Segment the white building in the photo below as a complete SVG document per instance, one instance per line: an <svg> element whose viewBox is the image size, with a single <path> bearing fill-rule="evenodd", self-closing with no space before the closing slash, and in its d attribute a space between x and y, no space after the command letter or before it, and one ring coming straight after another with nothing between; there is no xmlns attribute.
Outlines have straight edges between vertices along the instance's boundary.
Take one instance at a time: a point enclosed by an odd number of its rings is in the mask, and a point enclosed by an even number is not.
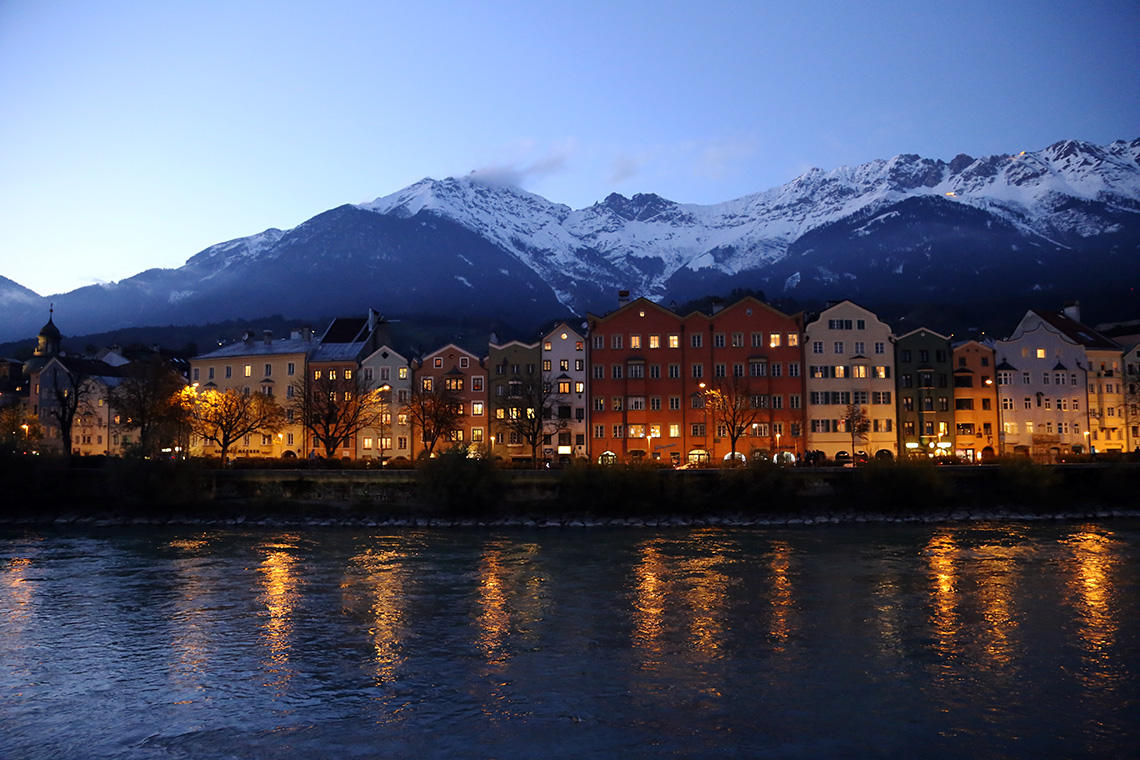
<svg viewBox="0 0 1140 760"><path fill-rule="evenodd" d="M822 451L829 460L848 455L897 456L897 448L893 337L890 327L866 309L846 299L831 306L805 327L804 362L808 369L806 375L808 449ZM860 406L871 423L865 438L855 440L855 452L845 416L850 406Z"/></svg>

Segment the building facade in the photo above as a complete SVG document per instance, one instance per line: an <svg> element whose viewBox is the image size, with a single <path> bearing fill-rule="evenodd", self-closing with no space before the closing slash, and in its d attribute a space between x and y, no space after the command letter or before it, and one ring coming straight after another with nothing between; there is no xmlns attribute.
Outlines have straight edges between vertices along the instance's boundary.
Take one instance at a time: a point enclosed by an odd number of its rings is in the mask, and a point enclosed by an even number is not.
<svg viewBox="0 0 1140 760"><path fill-rule="evenodd" d="M864 456L893 457L898 455L895 402L895 361L891 329L870 311L850 301L843 301L832 305L806 326L806 342L803 354L807 369L805 381L808 400L808 447L828 459ZM857 407L862 410L869 424L865 437L852 436L847 415Z"/></svg>
<svg viewBox="0 0 1140 760"><path fill-rule="evenodd" d="M972 340L953 346L954 384L954 453L959 459L970 462L982 462L998 456L998 433L1001 429L998 405L994 352L991 346Z"/></svg>
<svg viewBox="0 0 1140 760"><path fill-rule="evenodd" d="M908 455L931 456L949 456L955 444L955 406L952 383L952 351L949 338L926 328L920 328L897 338L895 349L899 451Z"/></svg>
<svg viewBox="0 0 1140 760"><path fill-rule="evenodd" d="M760 456L772 457L782 452L793 457L803 452L804 400L801 315L788 316L751 297L724 308L715 307L708 313L697 311L681 316L642 297L632 302L619 302L619 309L604 316L589 315L589 440L591 460L600 461L647 461L691 465L714 464L732 456L733 444L739 457ZM724 409L738 410L739 416L730 420Z"/></svg>

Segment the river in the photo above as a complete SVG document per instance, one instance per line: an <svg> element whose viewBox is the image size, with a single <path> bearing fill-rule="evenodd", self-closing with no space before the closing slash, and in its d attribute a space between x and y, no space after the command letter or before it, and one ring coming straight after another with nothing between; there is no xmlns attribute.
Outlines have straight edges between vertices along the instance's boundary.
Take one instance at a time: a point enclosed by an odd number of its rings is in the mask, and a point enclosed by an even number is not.
<svg viewBox="0 0 1140 760"><path fill-rule="evenodd" d="M0 757L7 759L570 757L929 758L1133 758L1140 735L1140 520L1091 522L834 525L787 528L408 529L388 532L330 529L0 527Z"/></svg>

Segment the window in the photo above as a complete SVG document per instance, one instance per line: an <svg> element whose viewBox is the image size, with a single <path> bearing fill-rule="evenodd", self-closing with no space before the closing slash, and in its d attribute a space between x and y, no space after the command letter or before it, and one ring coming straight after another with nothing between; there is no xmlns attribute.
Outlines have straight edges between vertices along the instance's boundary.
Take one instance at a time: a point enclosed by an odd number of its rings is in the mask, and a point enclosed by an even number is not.
<svg viewBox="0 0 1140 760"><path fill-rule="evenodd" d="M605 411L605 404L604 397L596 396L594 398L593 407L594 411Z"/></svg>
<svg viewBox="0 0 1140 760"><path fill-rule="evenodd" d="M1046 355L1046 350L1042 348L1038 348L1036 351L1036 358L1043 359L1047 358Z"/></svg>
<svg viewBox="0 0 1140 760"><path fill-rule="evenodd" d="M813 354L822 354L824 353L822 341L813 341L812 346L812 350Z"/></svg>
<svg viewBox="0 0 1140 760"><path fill-rule="evenodd" d="M248 365L244 365L244 377L252 377L252 365Z"/></svg>
<svg viewBox="0 0 1140 760"><path fill-rule="evenodd" d="M623 373L622 365L616 364L611 366L611 373L612 379L622 379Z"/></svg>
<svg viewBox="0 0 1140 760"><path fill-rule="evenodd" d="M697 332L691 334L691 348L698 348L702 347L703 343L702 341L703 337L701 333Z"/></svg>
<svg viewBox="0 0 1140 760"><path fill-rule="evenodd" d="M641 335L630 335L630 349L641 349Z"/></svg>
<svg viewBox="0 0 1140 760"><path fill-rule="evenodd" d="M669 409L672 411L676 411L680 410L681 406L681 396L669 396Z"/></svg>
<svg viewBox="0 0 1140 760"><path fill-rule="evenodd" d="M844 341L835 341L833 347L833 353L840 355L844 354Z"/></svg>
<svg viewBox="0 0 1140 760"><path fill-rule="evenodd" d="M633 396L628 398L628 409L635 411L643 411L645 408L645 397L639 396Z"/></svg>
<svg viewBox="0 0 1140 760"><path fill-rule="evenodd" d="M679 348L679 335L675 334L671 334L668 338L668 344L670 349L675 349Z"/></svg>
<svg viewBox="0 0 1140 760"><path fill-rule="evenodd" d="M733 332L731 338L731 345L737 348L744 347L744 334L741 332Z"/></svg>
<svg viewBox="0 0 1140 760"><path fill-rule="evenodd" d="M668 368L668 377L671 379L680 379L680 364L670 364Z"/></svg>
<svg viewBox="0 0 1140 760"><path fill-rule="evenodd" d="M600 350L604 349L605 343L604 339L604 335L599 334L593 336L593 350ZM598 437L604 437L603 435Z"/></svg>
<svg viewBox="0 0 1140 760"><path fill-rule="evenodd" d="M639 363L632 363L628 365L628 377L632 379L640 379L644 377L644 365Z"/></svg>
<svg viewBox="0 0 1140 760"><path fill-rule="evenodd" d="M323 375L322 370L318 369L314 370L313 375L314 380L318 380L321 379Z"/></svg>
<svg viewBox="0 0 1140 760"><path fill-rule="evenodd" d="M224 376L227 380L232 377L232 367L228 365L224 367Z"/></svg>
<svg viewBox="0 0 1140 760"><path fill-rule="evenodd" d="M463 378L459 377L446 377L444 383L444 389L450 391L462 391L464 386Z"/></svg>
<svg viewBox="0 0 1140 760"><path fill-rule="evenodd" d="M622 349L623 345L623 338L621 334L615 334L611 336L611 349Z"/></svg>
<svg viewBox="0 0 1140 760"><path fill-rule="evenodd" d="M605 436L605 429L604 425L594 425L594 437L597 439L603 439Z"/></svg>
<svg viewBox="0 0 1140 760"><path fill-rule="evenodd" d="M194 368L193 371L193 375L192 379L197 382L200 378L200 369L198 368Z"/></svg>
<svg viewBox="0 0 1140 760"><path fill-rule="evenodd" d="M769 339L768 346L771 348L776 348L781 346L781 337L782 337L780 333L772 333L769 335Z"/></svg>
<svg viewBox="0 0 1140 760"><path fill-rule="evenodd" d="M798 333L789 333L787 336L787 345L790 347L797 347L799 344L799 337Z"/></svg>
<svg viewBox="0 0 1140 760"><path fill-rule="evenodd" d="M676 438L680 437L680 424L669 424L669 436L672 438Z"/></svg>
<svg viewBox="0 0 1140 760"><path fill-rule="evenodd" d="M661 347L660 340L660 335L649 335L649 349L657 349Z"/></svg>
<svg viewBox="0 0 1140 760"><path fill-rule="evenodd" d="M213 366L208 367L207 374L207 380L215 380L215 370Z"/></svg>
<svg viewBox="0 0 1140 760"><path fill-rule="evenodd" d="M725 334L721 333L716 333L713 337L713 346L717 348L724 348L726 344L725 339Z"/></svg>
<svg viewBox="0 0 1140 760"><path fill-rule="evenodd" d="M865 355L865 343L861 341L856 341L854 344L854 353L857 355Z"/></svg>
<svg viewBox="0 0 1140 760"><path fill-rule="evenodd" d="M264 371L265 377L270 377L272 373L272 364L266 363L264 366Z"/></svg>
<svg viewBox="0 0 1140 760"><path fill-rule="evenodd" d="M797 362L789 362L788 367L788 377L800 377L800 364Z"/></svg>
<svg viewBox="0 0 1140 760"><path fill-rule="evenodd" d="M694 437L705 437L705 423L691 423L691 435Z"/></svg>
<svg viewBox="0 0 1140 760"><path fill-rule="evenodd" d="M424 377L421 384L423 392L432 392L433 388L433 377Z"/></svg>
<svg viewBox="0 0 1140 760"><path fill-rule="evenodd" d="M703 363L693 363L691 366L692 377L695 379L703 378Z"/></svg>
<svg viewBox="0 0 1140 760"><path fill-rule="evenodd" d="M482 416L484 413L484 403L480 401L472 402L472 416Z"/></svg>

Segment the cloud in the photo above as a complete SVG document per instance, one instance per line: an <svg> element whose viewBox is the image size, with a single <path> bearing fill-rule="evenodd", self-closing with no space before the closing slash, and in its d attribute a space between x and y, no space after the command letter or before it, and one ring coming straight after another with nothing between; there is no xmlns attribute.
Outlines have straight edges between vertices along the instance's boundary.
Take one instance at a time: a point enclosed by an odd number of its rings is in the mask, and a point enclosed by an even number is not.
<svg viewBox="0 0 1140 760"><path fill-rule="evenodd" d="M504 151L507 155L505 159L471 171L468 176L472 179L485 184L523 189L532 182L566 171L568 164L579 149L579 142L574 138L566 138L546 146L540 146L533 140L521 140L505 147Z"/></svg>
<svg viewBox="0 0 1140 760"><path fill-rule="evenodd" d="M696 146L697 153L692 169L695 176L715 180L722 180L740 171L740 164L755 155L760 147L754 138L736 138L734 139L718 139L702 146Z"/></svg>

